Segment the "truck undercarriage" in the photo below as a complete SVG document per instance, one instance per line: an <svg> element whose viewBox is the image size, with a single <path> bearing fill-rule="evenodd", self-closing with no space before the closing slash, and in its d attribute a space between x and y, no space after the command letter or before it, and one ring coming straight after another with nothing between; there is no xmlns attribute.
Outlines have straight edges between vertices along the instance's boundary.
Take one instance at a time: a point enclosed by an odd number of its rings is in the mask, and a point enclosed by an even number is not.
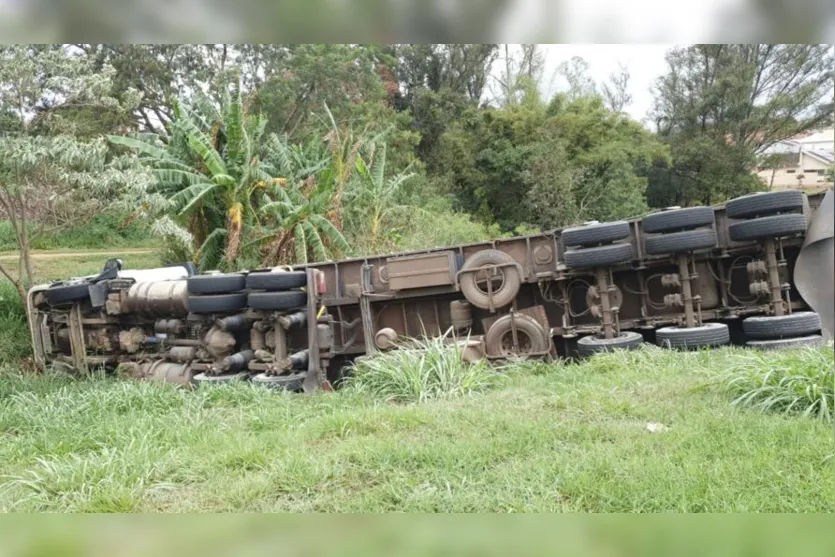
<svg viewBox="0 0 835 557"><path fill-rule="evenodd" d="M673 208L630 221L591 223L535 235L409 253L331 261L288 269L269 269L229 274L196 274L190 265L141 271L122 271L120 261L109 261L100 275L33 287L28 294L28 316L36 361L40 364L65 364L79 370L120 367L135 376L184 384L249 380L273 388L311 391L339 380L343 366L359 356L396 348L402 338L444 335L461 346L467 358L581 357L616 348L630 349L648 341L670 348L702 348L733 343L763 349L819 344L833 325L832 193L809 195L789 190L739 197L720 207Z"/></svg>

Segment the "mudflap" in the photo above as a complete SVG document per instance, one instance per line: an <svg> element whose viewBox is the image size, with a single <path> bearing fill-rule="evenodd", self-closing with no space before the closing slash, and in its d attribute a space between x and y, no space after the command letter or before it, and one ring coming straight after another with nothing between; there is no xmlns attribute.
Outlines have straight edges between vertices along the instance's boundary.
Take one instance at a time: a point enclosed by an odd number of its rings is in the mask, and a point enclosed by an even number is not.
<svg viewBox="0 0 835 557"><path fill-rule="evenodd" d="M835 289L833 289L833 278L835 271L835 193L831 190L826 192L821 204L813 215L805 240L794 269L794 281L798 291L806 303L820 315L824 339L832 339L835 334Z"/></svg>

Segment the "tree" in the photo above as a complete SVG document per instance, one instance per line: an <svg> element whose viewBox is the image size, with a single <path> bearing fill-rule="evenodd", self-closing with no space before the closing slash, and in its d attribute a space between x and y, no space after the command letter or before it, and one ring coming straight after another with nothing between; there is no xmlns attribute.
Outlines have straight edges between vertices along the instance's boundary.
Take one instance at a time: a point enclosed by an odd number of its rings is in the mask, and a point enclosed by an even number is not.
<svg viewBox="0 0 835 557"><path fill-rule="evenodd" d="M444 164L450 177L451 188L462 208L488 223L498 223L503 230L511 231L524 224L550 228L588 219L608 220L640 214L646 207L644 199L648 170L654 161L667 159L666 149L636 122L606 109L601 98L596 96L570 100L566 94L560 94L547 106L533 102L496 109L470 111L444 135L440 151L445 154Z"/></svg>
<svg viewBox="0 0 835 557"><path fill-rule="evenodd" d="M420 210L420 207L411 207L403 204L403 186L416 175L406 170L393 175L387 172L387 145L381 141L372 145L365 157L359 156L356 161L357 179L352 189L348 205L353 212L354 228L358 237L365 240L367 251L375 252L395 247L391 240L410 219L412 213Z"/></svg>
<svg viewBox="0 0 835 557"><path fill-rule="evenodd" d="M114 158L109 155L106 143L100 139L85 141L78 136L79 122L89 122L87 118L79 119L79 111L95 111L102 118L112 115L116 119L133 108L133 104L121 104L109 95L112 70L105 67L96 73L86 61L60 46L0 46L0 114L5 114L6 130L0 130L0 205L11 224L20 251L16 272L0 262L0 272L14 284L23 299L34 278L30 247L34 238L45 231L47 220L35 222L33 215L44 203L61 206L74 217L73 222L84 219L119 199L123 192L143 183L144 176L124 158ZM125 101L134 104L139 97L133 92L126 92Z"/></svg>
<svg viewBox="0 0 835 557"><path fill-rule="evenodd" d="M632 101L632 96L629 92L629 83L631 75L627 66L620 64L618 71L611 73L607 82L602 84L601 91L608 109L614 112L622 112Z"/></svg>
<svg viewBox="0 0 835 557"><path fill-rule="evenodd" d="M597 88L593 79L588 76L589 65L582 57L574 56L568 61L562 62L558 68L558 74L564 78L568 86L566 93L567 98L571 100L580 98L593 96L597 94Z"/></svg>
<svg viewBox="0 0 835 557"><path fill-rule="evenodd" d="M652 115L659 135L671 148L674 163L668 170L656 172L651 188L657 200L675 199L685 205L695 202L707 204L758 189L762 183L750 173L757 163L757 154L776 142L825 124L831 125L833 110L832 94L833 78L831 70L833 59L829 47L822 45L697 45L672 50L667 56L668 72L658 80L655 90L656 99ZM677 188L675 192L664 192L669 187Z"/></svg>

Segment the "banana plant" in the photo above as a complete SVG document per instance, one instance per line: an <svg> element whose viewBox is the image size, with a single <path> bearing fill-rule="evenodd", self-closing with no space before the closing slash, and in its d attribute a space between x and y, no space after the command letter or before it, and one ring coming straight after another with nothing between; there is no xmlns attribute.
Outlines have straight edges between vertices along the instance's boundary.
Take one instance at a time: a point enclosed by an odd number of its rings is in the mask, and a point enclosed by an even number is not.
<svg viewBox="0 0 835 557"><path fill-rule="evenodd" d="M244 235L257 217L253 201L257 190L278 181L261 162L260 144L267 121L259 116L246 116L240 91L236 87L232 94L228 94L220 111L203 110L197 113L176 102L169 136L146 134L131 136L110 136L110 142L135 150L145 162L156 179L160 191L168 195L169 208L175 218L189 230L195 240L196 256L202 266L235 268L244 240Z"/></svg>
<svg viewBox="0 0 835 557"><path fill-rule="evenodd" d="M403 186L416 175L407 168L394 176L386 176L387 150L385 142L373 145L366 157L370 162L366 162L365 158L358 156L355 163L358 179L352 190L349 203L356 214L359 226L367 230L368 248L372 251L391 248L385 241L383 230L396 231L398 224L409 218L412 212L421 209L401 203Z"/></svg>

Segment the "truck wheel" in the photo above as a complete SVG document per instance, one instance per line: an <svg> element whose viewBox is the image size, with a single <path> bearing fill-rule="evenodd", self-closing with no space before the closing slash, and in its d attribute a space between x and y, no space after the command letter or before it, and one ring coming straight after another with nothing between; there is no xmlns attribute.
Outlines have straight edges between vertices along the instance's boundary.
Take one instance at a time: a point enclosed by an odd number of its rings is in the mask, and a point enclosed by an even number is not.
<svg viewBox="0 0 835 557"><path fill-rule="evenodd" d="M189 296L187 302L188 312L196 314L221 313L226 313L240 311L246 307L247 297L246 293L231 293L227 294L199 295Z"/></svg>
<svg viewBox="0 0 835 557"><path fill-rule="evenodd" d="M85 282L84 283L68 284L57 283L49 287L46 291L46 296L47 300L50 305L58 305L81 301L89 299L89 284Z"/></svg>
<svg viewBox="0 0 835 557"><path fill-rule="evenodd" d="M805 312L796 312L790 315L776 316L765 316L749 317L742 322L744 334L751 339L780 339L808 335L821 331L821 323L819 315L815 312Z"/></svg>
<svg viewBox="0 0 835 557"><path fill-rule="evenodd" d="M726 202L726 213L729 218L746 218L769 215L778 212L786 212L803 208L804 196L802 192L795 190L785 190L773 192L757 193L744 196Z"/></svg>
<svg viewBox="0 0 835 557"><path fill-rule="evenodd" d="M211 375L203 373L200 373L194 376L192 380L195 385L199 386L207 384L225 384L242 381L246 380L249 376L249 372L240 372L236 373L233 373L217 375Z"/></svg>
<svg viewBox="0 0 835 557"><path fill-rule="evenodd" d="M506 357L525 357L530 354L547 352L551 346L548 332L533 318L523 314L506 315L496 320L485 335L484 342L486 353L491 356ZM512 327L514 319L516 328L519 348L518 352L514 352Z"/></svg>
<svg viewBox="0 0 835 557"><path fill-rule="evenodd" d="M488 294L486 282L496 276L500 278L501 283L492 289L492 303L494 310L503 307L511 303L519 293L522 278L513 258L507 254L496 250L484 250L476 253L466 261L461 270L459 281L460 290L471 304L483 309L490 309L490 298ZM492 265L505 265L509 265L495 269L497 274L488 276L489 270L478 271L478 269Z"/></svg>
<svg viewBox="0 0 835 557"><path fill-rule="evenodd" d="M645 245L646 252L651 255L658 255L680 253L703 249L712 248L716 246L717 240L714 229L698 229L679 232L673 232L645 238Z"/></svg>
<svg viewBox="0 0 835 557"><path fill-rule="evenodd" d="M303 384L306 377L306 373L298 373L290 375L280 375L282 376L267 375L263 373L259 373L252 378L252 383L262 386L274 389L286 390L293 392L297 392L302 390Z"/></svg>
<svg viewBox="0 0 835 557"><path fill-rule="evenodd" d="M692 207L688 208L657 212L646 216L642 220L642 227L645 232L650 233L658 233L679 230L687 230L700 227L714 225L714 210L710 207Z"/></svg>
<svg viewBox="0 0 835 557"><path fill-rule="evenodd" d="M295 272L266 272L250 273L246 278L246 287L253 290L282 291L305 287L307 284L307 273L303 271L297 271Z"/></svg>
<svg viewBox="0 0 835 557"><path fill-rule="evenodd" d="M576 227L567 228L561 231L561 238L564 246L591 246L599 244L612 242L629 237L629 224L625 221L615 221L615 222L592 224Z"/></svg>
<svg viewBox="0 0 835 557"><path fill-rule="evenodd" d="M305 308L308 300L308 296L306 292L300 291L289 291L285 292L254 292L249 294L248 299L248 304L250 308L258 310L267 310L278 311Z"/></svg>
<svg viewBox="0 0 835 557"><path fill-rule="evenodd" d="M798 337L782 339L760 340L750 341L746 342L746 347L763 350L788 349L811 347L818 347L824 344L822 335L810 335Z"/></svg>
<svg viewBox="0 0 835 557"><path fill-rule="evenodd" d="M729 330L727 325L720 323L706 323L699 327L686 328L678 327L667 327L661 328L656 331L656 341L659 346L671 348L694 348L720 346L730 344L730 339Z"/></svg>
<svg viewBox="0 0 835 557"><path fill-rule="evenodd" d="M235 292L242 290L246 287L246 277L242 274L220 274L216 275L198 275L187 277L187 284L188 292L192 294L221 294Z"/></svg>
<svg viewBox="0 0 835 557"><path fill-rule="evenodd" d="M729 233L731 240L738 241L757 240L767 238L774 238L806 233L807 223L805 215L797 213L789 213L769 216L735 223L729 226Z"/></svg>
<svg viewBox="0 0 835 557"><path fill-rule="evenodd" d="M585 268L606 267L631 261L633 253L631 244L621 243L573 250L569 250L564 253L564 260L566 265L571 268Z"/></svg>
<svg viewBox="0 0 835 557"><path fill-rule="evenodd" d="M586 357L601 352L609 352L618 349L634 349L639 347L643 342L643 338L641 334L634 331L622 331L619 336L610 339L600 338L593 336L589 336L583 337L578 340L578 352L581 357Z"/></svg>

